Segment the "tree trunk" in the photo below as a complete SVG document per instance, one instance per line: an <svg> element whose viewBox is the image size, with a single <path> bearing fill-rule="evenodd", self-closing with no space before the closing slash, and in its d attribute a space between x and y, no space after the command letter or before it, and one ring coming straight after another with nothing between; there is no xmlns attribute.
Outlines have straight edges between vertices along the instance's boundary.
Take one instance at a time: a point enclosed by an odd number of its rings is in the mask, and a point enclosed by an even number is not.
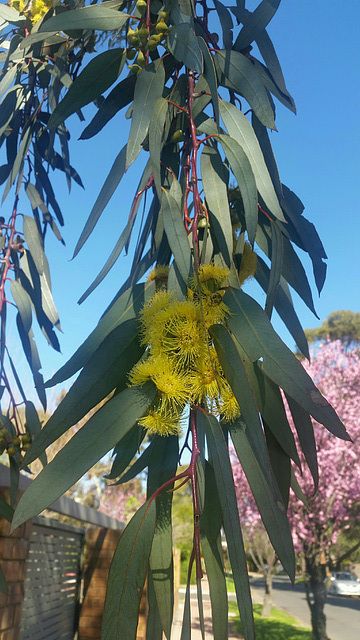
<svg viewBox="0 0 360 640"><path fill-rule="evenodd" d="M271 616L271 609L273 602L273 590L272 586L273 578L273 573L269 570L264 573L265 581L265 591L263 601L262 617L267 618Z"/></svg>
<svg viewBox="0 0 360 640"><path fill-rule="evenodd" d="M326 600L325 571L324 566L320 564L318 557L306 558L306 569L307 575L305 581L306 598L311 612L312 636L312 640L329 640L326 631L326 617L324 613L324 608Z"/></svg>

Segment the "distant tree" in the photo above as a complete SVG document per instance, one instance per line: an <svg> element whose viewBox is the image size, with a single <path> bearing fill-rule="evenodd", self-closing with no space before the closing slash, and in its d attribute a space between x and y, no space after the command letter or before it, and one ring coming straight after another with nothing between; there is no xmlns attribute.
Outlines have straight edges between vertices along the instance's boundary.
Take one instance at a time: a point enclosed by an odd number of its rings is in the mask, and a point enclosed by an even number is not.
<svg viewBox="0 0 360 640"><path fill-rule="evenodd" d="M360 345L360 313L347 310L340 310L333 312L325 319L320 327L312 329L306 329L305 334L309 342L312 343L318 341L335 340L339 340L348 348L351 346L355 347Z"/></svg>
<svg viewBox="0 0 360 640"><path fill-rule="evenodd" d="M292 492L290 496L288 514L292 528L295 550L303 554L305 567L305 581L306 597L310 608L313 632L313 640L327 640L324 608L326 597L326 569L331 563L331 554L341 532L348 530L359 517L360 511L360 426L359 422L360 404L360 358L357 350L346 351L345 345L338 341L322 344L310 364L306 362L304 366L324 395L342 418L353 441L350 445L332 436L313 420L316 444L316 455L320 471L317 489L315 493L314 479L305 463L305 457L301 454L302 472L295 468L295 472L306 498L307 505L302 503ZM355 542L342 557L346 557L357 547ZM314 473L316 486L318 476ZM299 421L299 413L294 415Z"/></svg>

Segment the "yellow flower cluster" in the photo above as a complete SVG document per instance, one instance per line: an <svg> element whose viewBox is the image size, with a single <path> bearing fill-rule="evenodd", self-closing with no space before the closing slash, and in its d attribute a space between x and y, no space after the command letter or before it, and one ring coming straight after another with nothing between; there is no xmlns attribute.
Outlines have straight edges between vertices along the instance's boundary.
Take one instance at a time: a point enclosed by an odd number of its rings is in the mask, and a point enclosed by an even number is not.
<svg viewBox="0 0 360 640"><path fill-rule="evenodd" d="M52 0L11 0L11 7L18 11L27 15L30 19L33 24L36 24L47 12L52 6Z"/></svg>
<svg viewBox="0 0 360 640"><path fill-rule="evenodd" d="M140 422L150 432L165 436L180 432L180 420L185 407L188 403L199 404L220 415L224 421L232 421L241 414L235 397L224 375L208 330L211 325L224 321L229 311L223 301L223 291L219 289L226 283L229 274L228 270L213 264L200 266L198 276L190 280L187 300L178 301L174 295L163 288L157 291L142 311L141 322L142 340L147 349L144 358L132 368L129 376L131 385L141 385L151 379L157 387L157 394L153 405ZM165 275L164 267L160 267L152 271L151 280Z"/></svg>

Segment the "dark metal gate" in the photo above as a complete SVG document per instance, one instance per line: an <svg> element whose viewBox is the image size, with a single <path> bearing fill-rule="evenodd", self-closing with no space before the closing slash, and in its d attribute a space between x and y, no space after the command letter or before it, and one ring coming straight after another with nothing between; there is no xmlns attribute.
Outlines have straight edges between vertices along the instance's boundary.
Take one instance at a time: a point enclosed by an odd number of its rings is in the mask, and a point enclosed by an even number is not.
<svg viewBox="0 0 360 640"><path fill-rule="evenodd" d="M25 594L22 612L20 640L73 640L77 624L79 604L81 561L85 530L80 528L64 524L57 521L39 517L33 520L33 524L25 584Z"/></svg>

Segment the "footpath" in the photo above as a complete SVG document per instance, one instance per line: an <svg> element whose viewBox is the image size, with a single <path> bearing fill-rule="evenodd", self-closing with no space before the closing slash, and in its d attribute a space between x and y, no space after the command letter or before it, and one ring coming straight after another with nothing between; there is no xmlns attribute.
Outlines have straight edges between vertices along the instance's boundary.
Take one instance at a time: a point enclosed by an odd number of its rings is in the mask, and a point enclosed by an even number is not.
<svg viewBox="0 0 360 640"><path fill-rule="evenodd" d="M208 581L205 575L202 582L202 585L205 635L205 640L213 640L211 606ZM191 587L190 607L191 605L191 640L202 640L198 608L196 586ZM181 599L176 613L174 619L171 636L171 640L181 640L181 633L184 605L184 600L185 590L180 589L180 595ZM236 633L231 624L231 619L230 617L228 631L228 640L239 640L242 636ZM236 600L234 593L228 593L229 600ZM256 594L252 593L254 603L257 602Z"/></svg>

